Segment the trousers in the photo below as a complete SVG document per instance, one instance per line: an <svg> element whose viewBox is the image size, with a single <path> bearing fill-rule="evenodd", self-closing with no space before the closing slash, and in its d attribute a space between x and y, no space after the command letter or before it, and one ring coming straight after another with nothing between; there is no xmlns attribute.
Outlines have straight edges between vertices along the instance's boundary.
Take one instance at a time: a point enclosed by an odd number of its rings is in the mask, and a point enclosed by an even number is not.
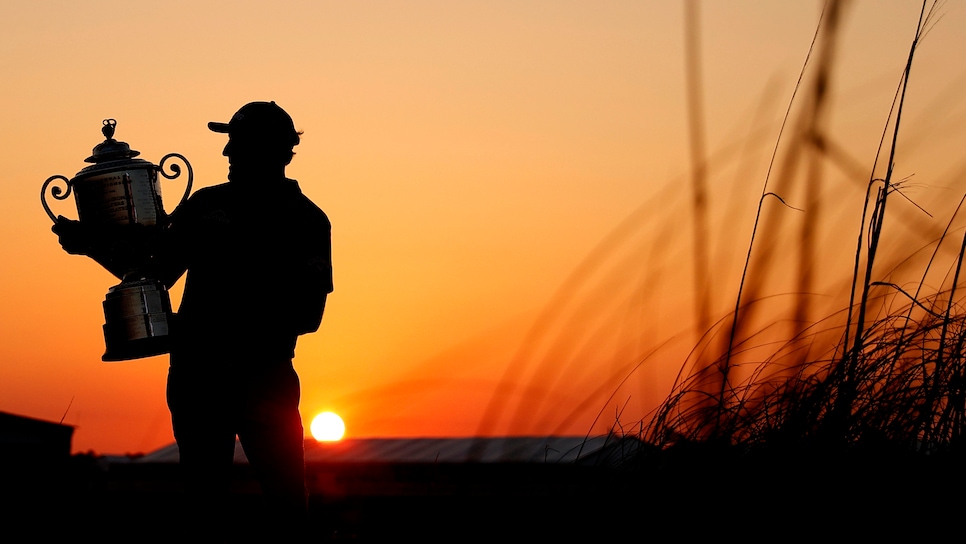
<svg viewBox="0 0 966 544"><path fill-rule="evenodd" d="M172 357L167 384L167 402L171 413L174 435L179 448L180 466L189 503L188 509L198 516L206 516L213 506L226 503L229 495L234 458L235 436L239 440L261 487L270 519L292 528L302 525L307 515L307 494L305 485L304 434L298 407L300 395L299 379L289 359L276 364L239 367L213 364L209 361L192 361L187 357Z"/></svg>

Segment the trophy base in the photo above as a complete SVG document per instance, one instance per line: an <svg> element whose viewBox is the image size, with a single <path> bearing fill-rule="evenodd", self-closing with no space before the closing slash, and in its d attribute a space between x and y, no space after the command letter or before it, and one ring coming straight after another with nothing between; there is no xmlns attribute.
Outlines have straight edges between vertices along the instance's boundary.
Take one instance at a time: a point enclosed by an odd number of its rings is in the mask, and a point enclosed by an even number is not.
<svg viewBox="0 0 966 544"><path fill-rule="evenodd" d="M112 362L136 359L169 353L170 347L170 325L173 317L168 292L162 283L152 280L124 281L110 289L103 304L106 321L103 327L106 349L101 361Z"/></svg>
<svg viewBox="0 0 966 544"><path fill-rule="evenodd" d="M164 337L155 337L136 340L131 340L121 343L107 344L105 353L102 356L102 362L118 362L143 358L169 353L170 349L168 338Z"/></svg>

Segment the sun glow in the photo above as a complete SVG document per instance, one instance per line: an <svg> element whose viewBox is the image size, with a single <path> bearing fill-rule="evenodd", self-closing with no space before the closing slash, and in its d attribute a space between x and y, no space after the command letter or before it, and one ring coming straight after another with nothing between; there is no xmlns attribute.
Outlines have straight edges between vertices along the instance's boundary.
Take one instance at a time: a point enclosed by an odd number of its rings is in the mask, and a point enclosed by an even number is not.
<svg viewBox="0 0 966 544"><path fill-rule="evenodd" d="M310 426L310 432L315 439L320 442L328 442L341 440L345 433L345 424L340 416L332 412L322 412L313 419Z"/></svg>

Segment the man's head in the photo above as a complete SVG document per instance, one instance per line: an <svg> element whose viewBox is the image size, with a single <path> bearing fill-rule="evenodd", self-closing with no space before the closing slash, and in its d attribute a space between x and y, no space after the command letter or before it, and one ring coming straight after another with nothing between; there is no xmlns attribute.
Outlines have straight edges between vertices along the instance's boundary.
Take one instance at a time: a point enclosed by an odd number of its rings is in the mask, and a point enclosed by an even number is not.
<svg viewBox="0 0 966 544"><path fill-rule="evenodd" d="M236 112L228 123L209 122L208 126L211 131L229 134L229 141L223 152L233 167L260 169L267 167L284 166L290 162L294 154L292 148L300 143L300 134L295 128L291 117L274 102L250 102Z"/></svg>

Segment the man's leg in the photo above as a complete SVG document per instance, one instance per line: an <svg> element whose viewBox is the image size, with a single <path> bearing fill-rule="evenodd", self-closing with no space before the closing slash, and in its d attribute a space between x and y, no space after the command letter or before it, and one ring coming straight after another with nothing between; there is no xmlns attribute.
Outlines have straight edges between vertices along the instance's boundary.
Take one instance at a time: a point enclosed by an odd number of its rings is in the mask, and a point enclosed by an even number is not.
<svg viewBox="0 0 966 544"><path fill-rule="evenodd" d="M245 384L239 384L242 390L241 411L238 434L247 457L259 479L271 516L290 530L301 530L306 520L307 512L307 495L305 485L304 446L304 434L298 407L300 394L298 378L289 360L277 366L250 371Z"/></svg>
<svg viewBox="0 0 966 544"><path fill-rule="evenodd" d="M201 372L191 369L170 367L168 378L167 399L172 418L173 431L179 448L179 463L186 496L184 507L183 523L217 527L226 516L233 463L235 433L232 427L231 400L224 392L226 384L211 372Z"/></svg>

